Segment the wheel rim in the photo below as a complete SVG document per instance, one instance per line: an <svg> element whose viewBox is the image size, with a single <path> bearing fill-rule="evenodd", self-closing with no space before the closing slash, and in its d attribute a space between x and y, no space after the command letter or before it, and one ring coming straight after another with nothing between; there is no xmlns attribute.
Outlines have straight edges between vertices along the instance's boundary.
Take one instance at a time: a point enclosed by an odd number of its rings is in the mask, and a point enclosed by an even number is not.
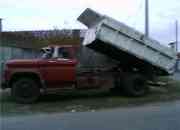
<svg viewBox="0 0 180 130"><path fill-rule="evenodd" d="M16 95L20 98L24 98L27 99L32 98L33 94L32 85L30 83L26 82L21 82L23 83L18 84L18 91L16 91Z"/></svg>

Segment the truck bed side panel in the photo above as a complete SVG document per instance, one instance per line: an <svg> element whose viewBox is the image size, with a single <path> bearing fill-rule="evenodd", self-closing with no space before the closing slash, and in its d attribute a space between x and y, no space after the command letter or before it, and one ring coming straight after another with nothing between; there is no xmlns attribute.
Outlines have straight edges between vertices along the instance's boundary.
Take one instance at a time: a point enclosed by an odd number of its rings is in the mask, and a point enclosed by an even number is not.
<svg viewBox="0 0 180 130"><path fill-rule="evenodd" d="M147 63L152 66L164 71L170 74L174 72L174 68L176 61L176 53L171 49L162 45L158 42L152 39L146 37L141 33L126 25L111 18L110 17L101 15L89 9L88 9L78 18L82 23L85 22L87 24L90 29L87 33L86 37L85 35L84 45L91 46L92 49L97 50L102 53L109 56L120 53L127 54L127 58L128 56L134 57L134 59L139 59L139 61L143 61L140 63ZM94 19L89 19L85 21L84 20L84 18L89 17L91 16L92 14ZM116 48L112 54L108 54L111 52L107 52L107 51L112 50L114 49L112 48ZM105 52L104 53L103 49L108 46L108 50ZM120 58L115 55L114 58L118 59ZM127 60L126 58L126 63L131 61L127 61L128 59ZM99 41L101 42L96 42ZM133 59L132 57L131 60Z"/></svg>

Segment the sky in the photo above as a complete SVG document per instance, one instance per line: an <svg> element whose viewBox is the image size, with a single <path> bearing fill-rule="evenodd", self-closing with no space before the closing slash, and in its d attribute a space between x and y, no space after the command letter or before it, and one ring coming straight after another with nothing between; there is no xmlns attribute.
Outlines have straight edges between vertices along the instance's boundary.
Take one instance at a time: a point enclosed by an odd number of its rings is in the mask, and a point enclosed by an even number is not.
<svg viewBox="0 0 180 130"><path fill-rule="evenodd" d="M145 0L0 0L0 16L3 20L3 30L6 31L36 30L57 29L85 29L86 27L80 23L75 19L87 8L90 8L100 13L105 14L118 20L144 33L144 10ZM175 20L179 20L179 31L180 29L180 0L149 0L150 24L150 37L151 37L159 41L165 45L168 45L169 42L175 41Z"/></svg>

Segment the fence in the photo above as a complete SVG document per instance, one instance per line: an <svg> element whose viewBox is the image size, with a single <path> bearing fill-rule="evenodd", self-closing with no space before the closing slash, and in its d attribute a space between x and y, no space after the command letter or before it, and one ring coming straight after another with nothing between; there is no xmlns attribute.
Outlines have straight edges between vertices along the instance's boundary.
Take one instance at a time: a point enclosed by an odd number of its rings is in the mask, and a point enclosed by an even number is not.
<svg viewBox="0 0 180 130"><path fill-rule="evenodd" d="M5 63L7 60L14 59L26 59L35 58L39 55L39 51L38 50L30 49L26 49L11 47L0 46L0 84L2 80L2 75L4 68Z"/></svg>

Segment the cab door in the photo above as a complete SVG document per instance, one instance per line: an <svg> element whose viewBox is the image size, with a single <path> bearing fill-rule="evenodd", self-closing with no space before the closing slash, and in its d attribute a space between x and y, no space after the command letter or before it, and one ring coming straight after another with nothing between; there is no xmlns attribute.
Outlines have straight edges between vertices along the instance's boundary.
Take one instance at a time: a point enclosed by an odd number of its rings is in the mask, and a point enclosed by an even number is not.
<svg viewBox="0 0 180 130"><path fill-rule="evenodd" d="M68 57L69 53L67 49L66 51L66 48L59 48L55 50L58 51L57 55L49 59L46 59L42 62L44 62L44 65L41 65L41 71L43 71L43 76L45 80L46 84L47 84L53 87L62 86L64 85L62 84L73 83L76 81L76 67L77 61Z"/></svg>

